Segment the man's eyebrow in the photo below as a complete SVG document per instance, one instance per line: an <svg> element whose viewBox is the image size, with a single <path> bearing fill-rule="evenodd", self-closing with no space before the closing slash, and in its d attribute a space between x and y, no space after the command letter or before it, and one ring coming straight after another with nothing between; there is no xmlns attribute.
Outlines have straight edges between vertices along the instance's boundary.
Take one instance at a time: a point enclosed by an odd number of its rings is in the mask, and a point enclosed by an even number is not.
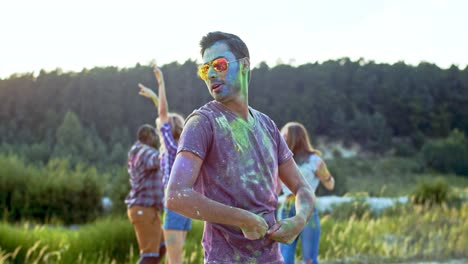
<svg viewBox="0 0 468 264"><path fill-rule="evenodd" d="M205 64L213 61L220 58L226 58L223 56L219 56L217 57L216 57L209 61L207 62L202 63Z"/></svg>

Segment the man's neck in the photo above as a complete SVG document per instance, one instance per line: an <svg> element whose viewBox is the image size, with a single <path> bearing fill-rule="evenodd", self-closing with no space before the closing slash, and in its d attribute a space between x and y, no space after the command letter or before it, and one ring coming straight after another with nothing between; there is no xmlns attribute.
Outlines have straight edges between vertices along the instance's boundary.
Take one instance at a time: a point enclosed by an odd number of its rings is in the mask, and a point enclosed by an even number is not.
<svg viewBox="0 0 468 264"><path fill-rule="evenodd" d="M219 102L222 104L228 109L235 114L247 121L249 120L249 114L248 101L247 99L243 99L237 98L239 99L234 99L227 102Z"/></svg>

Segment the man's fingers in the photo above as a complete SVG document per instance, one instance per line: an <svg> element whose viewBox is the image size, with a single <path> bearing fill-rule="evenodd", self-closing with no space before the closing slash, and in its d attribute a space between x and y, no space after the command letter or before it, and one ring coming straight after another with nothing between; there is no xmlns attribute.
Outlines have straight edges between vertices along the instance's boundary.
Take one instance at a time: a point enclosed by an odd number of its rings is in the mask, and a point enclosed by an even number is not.
<svg viewBox="0 0 468 264"><path fill-rule="evenodd" d="M279 222L275 223L272 227L271 226L267 232L267 235L270 235L280 229L282 225L281 222Z"/></svg>

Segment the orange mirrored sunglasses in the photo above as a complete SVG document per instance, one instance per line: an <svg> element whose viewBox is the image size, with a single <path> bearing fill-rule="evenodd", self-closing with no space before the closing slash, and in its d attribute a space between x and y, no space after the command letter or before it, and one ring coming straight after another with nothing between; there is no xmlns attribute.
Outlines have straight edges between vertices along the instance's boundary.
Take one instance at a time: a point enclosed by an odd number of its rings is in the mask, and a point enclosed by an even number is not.
<svg viewBox="0 0 468 264"><path fill-rule="evenodd" d="M224 72L228 70L228 64L232 62L238 61L243 59L243 58L231 61L229 61L225 58L221 57L201 65L198 70L198 74L201 79L206 81L208 78L208 72L211 66L212 66L215 71L220 72Z"/></svg>

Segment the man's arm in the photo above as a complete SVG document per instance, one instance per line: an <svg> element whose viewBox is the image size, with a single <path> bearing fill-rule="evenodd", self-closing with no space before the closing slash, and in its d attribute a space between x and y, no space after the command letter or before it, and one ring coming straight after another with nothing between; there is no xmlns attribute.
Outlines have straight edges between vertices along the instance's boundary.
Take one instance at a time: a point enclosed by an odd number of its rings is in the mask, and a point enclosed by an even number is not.
<svg viewBox="0 0 468 264"><path fill-rule="evenodd" d="M295 202L296 214L294 217L284 219L277 223L269 229L268 234L271 239L284 243L292 243L299 233L300 233L307 222L312 212L315 201L315 196L312 189L300 172L293 158L292 158L279 166L279 176L281 180L294 194L296 198Z"/></svg>
<svg viewBox="0 0 468 264"><path fill-rule="evenodd" d="M183 151L177 155L174 163L167 189L166 206L168 209L181 214L187 217L220 224L231 225L240 227L246 238L253 240L263 237L266 233L268 226L266 222L263 218L243 209L225 205L210 199L199 193L193 190L193 186L198 177L203 160L191 152Z"/></svg>

